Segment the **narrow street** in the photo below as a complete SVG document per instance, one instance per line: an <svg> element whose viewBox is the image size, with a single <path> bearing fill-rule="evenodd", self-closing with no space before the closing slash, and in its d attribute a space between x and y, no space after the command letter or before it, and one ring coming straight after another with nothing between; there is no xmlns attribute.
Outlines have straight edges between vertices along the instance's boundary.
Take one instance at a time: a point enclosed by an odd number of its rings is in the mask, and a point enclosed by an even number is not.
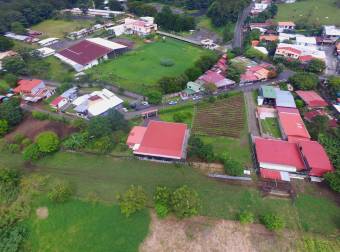
<svg viewBox="0 0 340 252"><path fill-rule="evenodd" d="M242 48L243 44L243 29L244 23L250 12L253 4L252 2L249 6L244 9L242 13L240 13L239 17L236 24L234 32L234 37L233 42L232 44L233 48Z"/></svg>
<svg viewBox="0 0 340 252"><path fill-rule="evenodd" d="M251 91L247 92L245 92L244 95L246 106L248 122L249 133L253 136L260 136L260 130L259 132L258 122L256 116L256 106L253 95Z"/></svg>

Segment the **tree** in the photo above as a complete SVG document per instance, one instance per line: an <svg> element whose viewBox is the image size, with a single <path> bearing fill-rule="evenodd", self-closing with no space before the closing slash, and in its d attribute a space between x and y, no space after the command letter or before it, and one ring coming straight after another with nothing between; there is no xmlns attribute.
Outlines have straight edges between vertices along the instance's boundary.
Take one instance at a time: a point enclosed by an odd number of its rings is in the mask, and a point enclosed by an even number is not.
<svg viewBox="0 0 340 252"><path fill-rule="evenodd" d="M171 190L164 186L157 186L156 189L154 196L155 208L157 215L161 218L163 218L170 212L171 208Z"/></svg>
<svg viewBox="0 0 340 252"><path fill-rule="evenodd" d="M85 148L89 141L88 133L86 132L82 133L75 133L69 136L63 143L64 148L72 150L79 150Z"/></svg>
<svg viewBox="0 0 340 252"><path fill-rule="evenodd" d="M187 76L189 80L193 81L197 79L202 73L201 69L197 67L192 67L190 68L185 71L185 75Z"/></svg>
<svg viewBox="0 0 340 252"><path fill-rule="evenodd" d="M217 90L217 88L215 84L213 83L207 83L205 86L205 92L210 95L214 94Z"/></svg>
<svg viewBox="0 0 340 252"><path fill-rule="evenodd" d="M59 148L60 140L59 142L59 137L54 132L50 131L46 131L46 132L41 133L37 136L36 141L36 143L39 149L42 153L52 153L58 150Z"/></svg>
<svg viewBox="0 0 340 252"><path fill-rule="evenodd" d="M198 215L201 205L201 201L200 201L198 193L194 190L185 185L174 191L171 199L173 211L178 218L192 217L190 216Z"/></svg>
<svg viewBox="0 0 340 252"><path fill-rule="evenodd" d="M15 87L16 87L18 79L17 76L11 73L8 73L3 76L5 77L3 77L7 84L8 83L12 88Z"/></svg>
<svg viewBox="0 0 340 252"><path fill-rule="evenodd" d="M227 42L233 39L234 31L234 27L231 23L227 23L224 28L223 31L223 42Z"/></svg>
<svg viewBox="0 0 340 252"><path fill-rule="evenodd" d="M20 175L18 171L13 169L3 168L1 169L0 170L0 204L5 203L7 203L13 200L17 196L20 179Z"/></svg>
<svg viewBox="0 0 340 252"><path fill-rule="evenodd" d="M208 54L210 55L205 55L201 56L201 57L197 62L196 60L195 66L200 69L201 69L202 72L205 72L211 68L216 62L218 58L216 54Z"/></svg>
<svg viewBox="0 0 340 252"><path fill-rule="evenodd" d="M275 231L281 229L285 227L285 223L282 217L279 216L275 214L271 213L266 213L268 214L262 215L260 219L262 223L263 224L267 227L266 228L272 231Z"/></svg>
<svg viewBox="0 0 340 252"><path fill-rule="evenodd" d="M93 0L94 5L95 9L103 9L105 7L104 2L104 0Z"/></svg>
<svg viewBox="0 0 340 252"><path fill-rule="evenodd" d="M212 145L208 144L204 144L204 143L199 137L195 136L191 136L189 140L189 149L188 153L190 157L197 157L201 159L202 160L210 162L214 160L215 156L214 154Z"/></svg>
<svg viewBox="0 0 340 252"><path fill-rule="evenodd" d="M289 78L289 81L296 89L301 90L314 90L316 87L318 83L318 78L315 74L309 73L297 73L295 74Z"/></svg>
<svg viewBox="0 0 340 252"><path fill-rule="evenodd" d="M7 38L8 37L0 36L0 52L3 52L11 49L14 45L13 41Z"/></svg>
<svg viewBox="0 0 340 252"><path fill-rule="evenodd" d="M330 173L326 173L324 176L325 179L327 183L328 183L332 190L334 190L336 192L340 193L340 170L337 170L337 171Z"/></svg>
<svg viewBox="0 0 340 252"><path fill-rule="evenodd" d="M23 118L23 114L22 110L20 106L20 101L21 100L13 98L15 99L11 99L8 101L0 104L0 120L4 120L8 122L9 127L11 127L15 126L21 122Z"/></svg>
<svg viewBox="0 0 340 252"><path fill-rule="evenodd" d="M225 157L223 161L224 167L225 172L229 175L234 176L239 176L243 175L244 171L244 169L241 163L240 163L236 160L233 159L229 157Z"/></svg>
<svg viewBox="0 0 340 252"><path fill-rule="evenodd" d="M68 201L71 197L73 193L73 190L70 184L66 182L58 181L52 188L48 193L48 198L52 201L58 203L62 203Z"/></svg>
<svg viewBox="0 0 340 252"><path fill-rule="evenodd" d="M7 134L7 133L9 130L9 126L7 121L5 120L0 120L0 138Z"/></svg>
<svg viewBox="0 0 340 252"><path fill-rule="evenodd" d="M111 126L111 130L114 131L122 130L123 131L127 132L129 131L129 127L128 123L125 119L123 115L115 109L110 109L108 112L107 116L106 116Z"/></svg>
<svg viewBox="0 0 340 252"><path fill-rule="evenodd" d="M240 83L240 77L245 71L245 67L241 64L231 63L233 64L229 64L227 76L229 79L233 80L238 83L239 81Z"/></svg>
<svg viewBox="0 0 340 252"><path fill-rule="evenodd" d="M24 149L23 154L23 159L26 161L35 161L39 159L42 155L42 154L39 149L39 146L36 144L30 144Z"/></svg>
<svg viewBox="0 0 340 252"><path fill-rule="evenodd" d="M337 93L340 92L340 77L336 76L331 76L330 78L329 76L328 82L331 93L332 93L335 97Z"/></svg>
<svg viewBox="0 0 340 252"><path fill-rule="evenodd" d="M146 206L147 200L147 196L145 192L141 186L136 186L132 185L118 200L119 200L119 204L121 209L121 213L128 217L132 214L145 208Z"/></svg>
<svg viewBox="0 0 340 252"><path fill-rule="evenodd" d="M318 138L318 142L322 145L323 145L327 153L336 169L340 169L340 142L339 131L338 134L332 134L328 132L327 133L319 134Z"/></svg>
<svg viewBox="0 0 340 252"><path fill-rule="evenodd" d="M304 107L304 102L300 99L295 99L296 106L299 110L300 109Z"/></svg>
<svg viewBox="0 0 340 252"><path fill-rule="evenodd" d="M306 70L310 72L318 74L323 73L326 68L326 66L325 62L319 59L312 59L307 65Z"/></svg>
<svg viewBox="0 0 340 252"><path fill-rule="evenodd" d="M103 154L107 154L107 153L111 152L114 147L114 142L112 138L112 136L106 135L108 136L104 136L95 140L94 145L93 145L96 150Z"/></svg>
<svg viewBox="0 0 340 252"><path fill-rule="evenodd" d="M11 31L14 33L18 34L22 34L22 35L26 34L26 31L23 25L21 24L23 23L17 22L13 22L11 25Z"/></svg>
<svg viewBox="0 0 340 252"><path fill-rule="evenodd" d="M148 101L151 104L156 104L156 105L161 103L162 101L162 95L159 91L153 90L154 91L150 91L147 93Z"/></svg>
<svg viewBox="0 0 340 252"><path fill-rule="evenodd" d="M107 117L98 116L90 119L89 125L88 128L89 136L92 137L96 138L100 138L104 136L110 135L112 132L110 121Z"/></svg>
<svg viewBox="0 0 340 252"><path fill-rule="evenodd" d="M124 9L120 3L119 1L115 0L110 0L108 3L108 8L109 6L110 10L117 11L123 11Z"/></svg>
<svg viewBox="0 0 340 252"><path fill-rule="evenodd" d="M26 64L23 59L19 56L14 56L12 57L8 57L3 60L2 64L4 69L6 69L7 72L12 73L16 75L26 74L27 70L26 68Z"/></svg>
<svg viewBox="0 0 340 252"><path fill-rule="evenodd" d="M191 116L193 115L189 112L177 112L179 113L175 113L173 116L173 119L175 122L182 123L186 121L186 119L193 117Z"/></svg>
<svg viewBox="0 0 340 252"><path fill-rule="evenodd" d="M329 129L329 118L326 116L325 116L318 115L313 118L312 119L311 123L309 123L307 124L309 133L313 139L317 140L319 134L325 134Z"/></svg>

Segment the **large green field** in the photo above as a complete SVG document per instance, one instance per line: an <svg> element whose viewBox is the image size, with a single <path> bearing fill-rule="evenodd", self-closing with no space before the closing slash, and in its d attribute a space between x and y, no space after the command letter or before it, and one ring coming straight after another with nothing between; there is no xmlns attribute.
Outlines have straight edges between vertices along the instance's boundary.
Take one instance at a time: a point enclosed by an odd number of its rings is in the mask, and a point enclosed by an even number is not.
<svg viewBox="0 0 340 252"><path fill-rule="evenodd" d="M297 229L301 227L306 230L324 234L337 234L339 228L337 223L340 218L340 208L330 200L314 194L300 193L293 204L290 200L274 198L263 198L257 188L250 186L232 185L210 179L193 168L186 166L134 160L115 159L110 157L81 154L61 153L43 159L37 163L35 167L30 167L34 172L68 180L77 187L77 196L83 198L92 193L97 194L101 199L112 203L116 202L116 194L124 191L132 184L143 186L147 192L151 201L152 195L157 185L166 185L172 189L185 184L197 190L202 200L202 215L220 218L235 219L237 214L242 210L250 210L258 216L270 211L276 212L284 217L289 228ZM0 153L0 166L15 167L26 170L20 156L15 154ZM315 191L319 190L315 187Z"/></svg>
<svg viewBox="0 0 340 252"><path fill-rule="evenodd" d="M79 30L83 28L89 27L90 25L94 23L93 21L80 19L81 20L68 20L70 21L62 20L46 20L38 24L31 27L31 29L39 31L43 33L42 37L53 37L62 38L70 32Z"/></svg>
<svg viewBox="0 0 340 252"><path fill-rule="evenodd" d="M140 93L144 93L154 87L159 79L165 76L177 76L185 72L185 70L193 66L195 61L199 59L202 54L209 53L200 48L187 44L187 43L167 38L165 41L157 41L149 44L145 44L130 52L111 60L105 62L92 68L87 71L95 79L111 83L128 90ZM160 63L162 59L168 59L174 62L174 66L162 66Z"/></svg>
<svg viewBox="0 0 340 252"><path fill-rule="evenodd" d="M334 0L302 0L292 4L278 4L278 13L274 20L279 21L292 21L311 24L318 25L340 25L340 8L336 7Z"/></svg>
<svg viewBox="0 0 340 252"><path fill-rule="evenodd" d="M28 247L33 251L60 251L67 252L98 251L122 252L120 251L132 252L137 251L140 244L145 238L148 233L150 218L147 210L139 212L128 218L122 215L117 205L106 205L99 203L86 202L78 200L74 200L61 204L52 203L47 200L43 200L37 204L36 202L37 207L47 207L49 216L45 219L38 218L34 211L26 224L29 228Z"/></svg>

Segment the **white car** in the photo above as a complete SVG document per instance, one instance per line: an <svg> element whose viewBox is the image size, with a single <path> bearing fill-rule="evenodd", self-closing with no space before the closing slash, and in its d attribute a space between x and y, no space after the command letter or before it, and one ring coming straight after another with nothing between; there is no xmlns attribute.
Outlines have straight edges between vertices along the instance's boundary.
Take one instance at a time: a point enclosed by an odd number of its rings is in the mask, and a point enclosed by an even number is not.
<svg viewBox="0 0 340 252"><path fill-rule="evenodd" d="M145 106L149 105L150 104L146 101L142 101L141 104Z"/></svg>
<svg viewBox="0 0 340 252"><path fill-rule="evenodd" d="M171 101L167 104L172 105L176 105L177 103L177 101Z"/></svg>
<svg viewBox="0 0 340 252"><path fill-rule="evenodd" d="M126 113L127 111L128 113L128 109L126 108L122 108L122 111Z"/></svg>

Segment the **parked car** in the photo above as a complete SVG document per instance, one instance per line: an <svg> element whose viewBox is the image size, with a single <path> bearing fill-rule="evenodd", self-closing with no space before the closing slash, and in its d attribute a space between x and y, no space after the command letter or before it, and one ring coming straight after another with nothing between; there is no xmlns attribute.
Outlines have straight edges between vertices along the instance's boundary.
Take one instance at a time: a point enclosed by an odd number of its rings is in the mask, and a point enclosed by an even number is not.
<svg viewBox="0 0 340 252"><path fill-rule="evenodd" d="M142 101L141 104L145 106L149 105L150 104L146 101Z"/></svg>
<svg viewBox="0 0 340 252"><path fill-rule="evenodd" d="M168 104L171 105L175 105L179 102L175 101L169 101Z"/></svg>
<svg viewBox="0 0 340 252"><path fill-rule="evenodd" d="M128 113L128 109L126 108L122 108L122 111L126 113L127 111Z"/></svg>

